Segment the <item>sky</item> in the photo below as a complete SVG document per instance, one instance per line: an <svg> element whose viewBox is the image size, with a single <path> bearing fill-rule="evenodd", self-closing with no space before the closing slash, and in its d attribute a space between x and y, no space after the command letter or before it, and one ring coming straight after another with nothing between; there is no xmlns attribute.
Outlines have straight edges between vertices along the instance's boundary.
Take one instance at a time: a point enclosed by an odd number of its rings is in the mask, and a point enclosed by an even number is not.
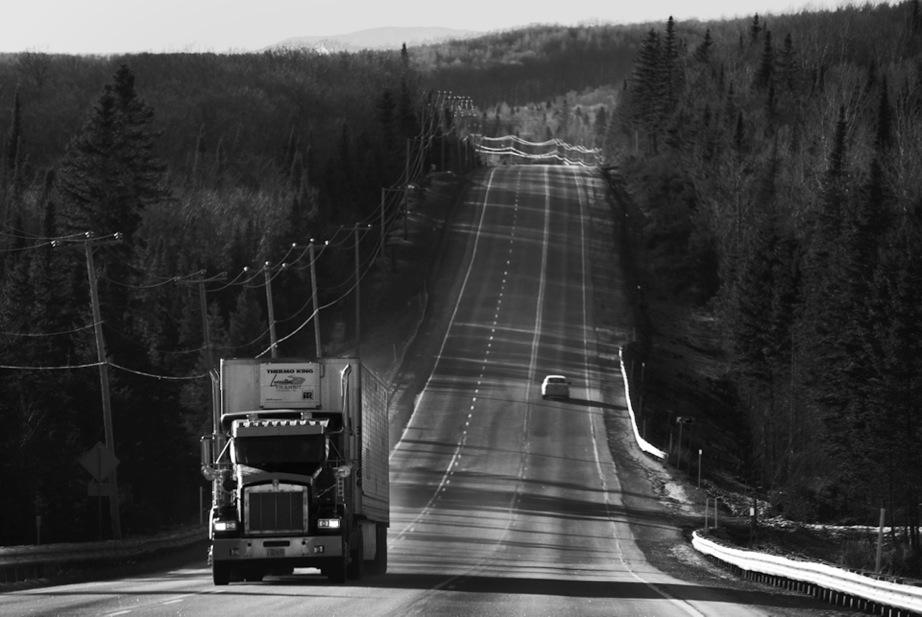
<svg viewBox="0 0 922 617"><path fill-rule="evenodd" d="M678 20L713 20L834 8L846 4L865 4L854 0L575 0L533 0L525 3L515 0L72 0L7 0L0 19L0 53L25 51L74 54L113 54L147 52L236 52L255 51L293 37L340 35L377 27L406 26L440 27L487 32L509 29L538 23L572 25L592 23L624 23L663 22L671 15Z"/></svg>

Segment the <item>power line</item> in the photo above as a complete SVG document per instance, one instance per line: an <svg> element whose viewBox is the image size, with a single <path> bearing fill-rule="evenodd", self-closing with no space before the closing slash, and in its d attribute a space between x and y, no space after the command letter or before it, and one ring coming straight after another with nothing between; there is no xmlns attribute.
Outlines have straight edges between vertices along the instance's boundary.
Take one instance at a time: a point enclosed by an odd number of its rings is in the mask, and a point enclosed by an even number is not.
<svg viewBox="0 0 922 617"><path fill-rule="evenodd" d="M105 363L99 362L77 365L53 366L27 366L5 365L0 365L0 369L23 371L47 371L68 370L72 370L88 368L95 368L100 366Z"/></svg>
<svg viewBox="0 0 922 617"><path fill-rule="evenodd" d="M353 234L364 228L357 240L361 243L376 227L380 232L383 246L385 236L402 214L406 216L407 193L411 181L421 175L427 157L432 148L432 140L439 131L444 131L445 115L449 113L456 115L463 106L457 103L470 100L440 92L433 101L431 96L420 118L418 136L405 139L407 160L399 186L383 188L381 209L370 214L350 228L340 225L334 232L331 240L324 242L320 250L308 264L299 266L309 251L303 250L290 262L297 245L291 244L278 266L270 266L268 261L263 269L252 271L248 266L231 280L220 286L203 290L207 292L218 293L232 287L259 289L267 286L286 269L301 271L315 265L327 248L335 248L348 244ZM199 281L193 279L204 274L202 270L192 274L172 276L155 275L126 260L123 254L111 252L110 257L126 265L135 272L146 275L148 283L134 283L116 280L104 275L100 277L115 285L138 290L154 289L170 284L199 284L218 280ZM381 255L381 246L377 244L375 250L358 264L360 281L348 280L323 292L341 292L335 300L314 309L312 313L297 329L281 340L285 340L304 327L321 309L330 307L343 300L371 270ZM118 233L94 238L91 232L45 239L14 228L15 233L0 232L5 237L44 243L18 249L1 249L7 251L28 249L105 239L122 240L122 234ZM74 333L103 325L95 323L68 331L53 333L0 333L9 336L48 337ZM280 321L289 322L298 318L314 301L304 303L298 310ZM160 354L188 354L201 352L201 348L184 350L152 350ZM264 332L246 346L252 345L266 336ZM265 282L256 283L257 277L267 274ZM125 340L131 338L108 328ZM453 123L451 132L458 132L457 124ZM228 346L233 350L243 346ZM440 132L439 136L444 138L446 133ZM445 108L451 104L451 111Z"/></svg>
<svg viewBox="0 0 922 617"><path fill-rule="evenodd" d="M108 365L114 368L125 372L159 380L182 381L188 381L201 379L210 375L207 373L199 374L179 377L175 376L158 375L128 368L109 362Z"/></svg>
<svg viewBox="0 0 922 617"><path fill-rule="evenodd" d="M92 323L71 330L49 333L17 333L0 331L0 335L15 337L29 337L40 338L58 336L76 333L86 329L94 328L96 324Z"/></svg>

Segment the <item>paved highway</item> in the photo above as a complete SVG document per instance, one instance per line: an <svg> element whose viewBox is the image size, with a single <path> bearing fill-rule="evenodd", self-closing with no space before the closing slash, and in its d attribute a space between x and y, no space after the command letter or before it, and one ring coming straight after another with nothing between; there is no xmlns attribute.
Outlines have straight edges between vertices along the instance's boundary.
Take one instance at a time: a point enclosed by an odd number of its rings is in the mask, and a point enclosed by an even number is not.
<svg viewBox="0 0 922 617"><path fill-rule="evenodd" d="M632 515L622 500L622 484L607 441L603 410L617 407L606 400L597 336L599 308L594 296L593 262L608 239L594 225L590 211L606 193L604 180L593 171L560 166L517 166L489 169L476 176L447 242L463 254L448 324L428 382L391 457L392 521L389 537L389 574L335 587L309 572L216 588L203 564L144 577L30 590L0 595L3 615L200 615L449 616L564 615L737 616L781 614L764 593L745 596L710 586L700 586L670 577L650 565L635 543L632 527L661 524L656 517ZM546 373L565 373L573 384L569 401L544 401L540 395L540 381Z"/></svg>

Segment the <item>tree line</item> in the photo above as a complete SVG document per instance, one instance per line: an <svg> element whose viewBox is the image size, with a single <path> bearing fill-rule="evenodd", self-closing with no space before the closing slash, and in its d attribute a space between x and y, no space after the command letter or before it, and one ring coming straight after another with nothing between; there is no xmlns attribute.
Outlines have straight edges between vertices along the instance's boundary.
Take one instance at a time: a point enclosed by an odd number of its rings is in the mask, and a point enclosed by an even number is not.
<svg viewBox="0 0 922 617"><path fill-rule="evenodd" d="M453 90L473 98L483 111L502 105L520 107L548 102L571 91L581 92L621 82L631 74L633 60L646 32L640 25L568 27L551 25L535 25L530 27L494 33L471 39L456 40L413 48L410 55L426 82L437 90Z"/></svg>
<svg viewBox="0 0 922 617"><path fill-rule="evenodd" d="M607 135L608 151L625 165L625 175L646 215L645 243L649 250L673 256L657 273L672 296L717 315L727 342L726 382L732 384L736 411L744 418L751 447L745 476L754 485L762 486L789 515L811 521L876 521L879 507L887 508L890 523L901 528L906 567L917 574L920 566L919 507L922 479L919 475L922 318L922 139L922 14L918 0L728 22L681 24L670 18L664 27L648 30Z"/></svg>

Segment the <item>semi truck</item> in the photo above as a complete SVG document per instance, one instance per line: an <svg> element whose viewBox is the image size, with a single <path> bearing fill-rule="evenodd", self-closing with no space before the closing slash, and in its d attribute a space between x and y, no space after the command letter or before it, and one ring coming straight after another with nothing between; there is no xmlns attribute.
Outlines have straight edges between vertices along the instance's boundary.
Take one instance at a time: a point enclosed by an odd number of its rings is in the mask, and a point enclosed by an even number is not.
<svg viewBox="0 0 922 617"><path fill-rule="evenodd" d="M297 568L316 568L334 584L361 578L366 574L383 574L387 568L387 532L389 521L387 387L356 358L290 359L222 359L214 393L213 433L202 438L202 473L212 484L209 557L215 585L226 585L233 581L259 582L268 575L289 575Z"/></svg>

